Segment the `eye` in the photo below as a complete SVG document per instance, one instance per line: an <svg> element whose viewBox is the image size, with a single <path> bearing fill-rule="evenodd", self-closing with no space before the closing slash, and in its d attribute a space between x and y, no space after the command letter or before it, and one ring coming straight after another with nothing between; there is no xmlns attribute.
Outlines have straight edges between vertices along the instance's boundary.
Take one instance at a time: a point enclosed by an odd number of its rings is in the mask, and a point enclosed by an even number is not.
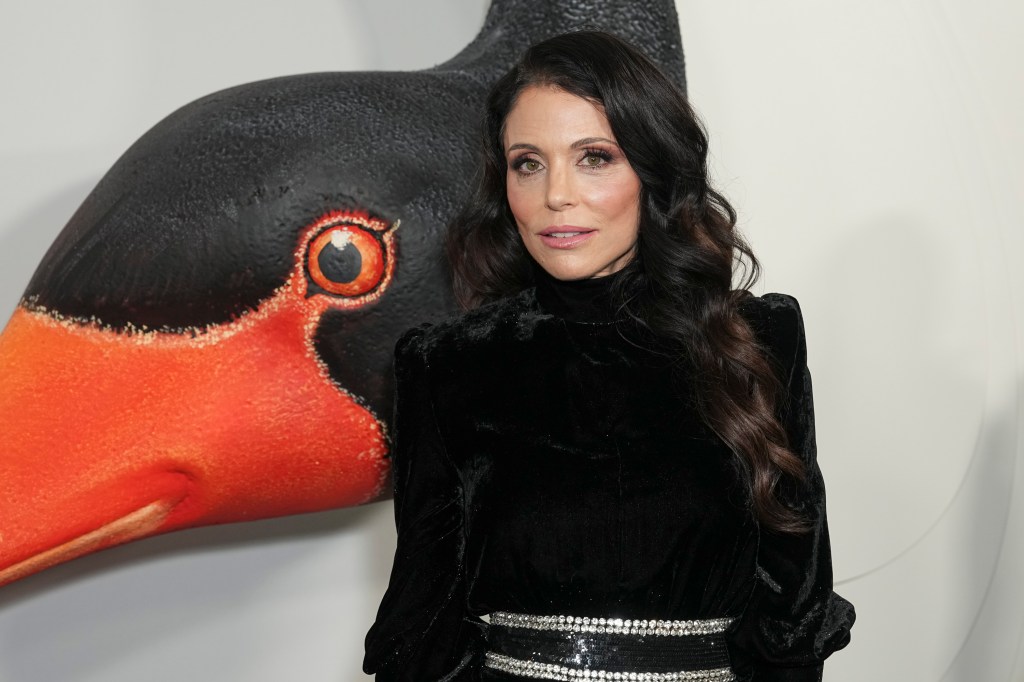
<svg viewBox="0 0 1024 682"><path fill-rule="evenodd" d="M520 174L527 175L538 172L542 168L541 163L536 159L531 158L527 156L523 156L514 160L511 165L513 169Z"/></svg>
<svg viewBox="0 0 1024 682"><path fill-rule="evenodd" d="M582 165L593 168L598 168L612 161L612 155L606 151L598 149L588 149L584 151L584 155L581 161Z"/></svg>
<svg viewBox="0 0 1024 682"><path fill-rule="evenodd" d="M390 243L390 227L379 221L363 221L366 225L346 221L339 224L328 225L311 239L307 253L306 263L309 277L315 285L326 293L351 298L367 295L378 289L387 277L390 270L388 247Z"/></svg>

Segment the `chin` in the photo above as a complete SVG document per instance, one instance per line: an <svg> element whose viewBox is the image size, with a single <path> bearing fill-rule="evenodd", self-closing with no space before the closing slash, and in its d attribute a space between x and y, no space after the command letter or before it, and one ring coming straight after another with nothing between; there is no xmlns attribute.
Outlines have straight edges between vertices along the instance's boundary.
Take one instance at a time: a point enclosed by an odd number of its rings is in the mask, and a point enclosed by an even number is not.
<svg viewBox="0 0 1024 682"><path fill-rule="evenodd" d="M546 260L535 259L538 263L548 274L557 279L565 281L584 279L594 277L598 271L605 269L598 266L588 266L584 264L561 262L561 259L550 260Z"/></svg>
<svg viewBox="0 0 1024 682"><path fill-rule="evenodd" d="M594 262L587 259L558 257L543 259L531 254L536 262L551 276L557 279L565 281L587 279L609 275L621 269L626 263L609 263L604 261Z"/></svg>

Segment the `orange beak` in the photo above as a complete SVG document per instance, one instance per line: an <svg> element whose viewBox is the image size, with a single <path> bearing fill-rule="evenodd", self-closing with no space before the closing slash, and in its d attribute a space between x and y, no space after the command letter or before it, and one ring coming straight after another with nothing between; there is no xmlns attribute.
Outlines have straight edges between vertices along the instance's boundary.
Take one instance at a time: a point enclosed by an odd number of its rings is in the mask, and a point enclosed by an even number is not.
<svg viewBox="0 0 1024 682"><path fill-rule="evenodd" d="M18 307L0 339L0 585L93 551L154 534L192 526L239 521L356 505L380 495L387 477L386 440L380 421L334 383L311 346L310 335L325 304L321 296L305 297L304 282L294 276L256 310L229 323L188 335L138 330L127 333L60 319L59 315Z"/></svg>

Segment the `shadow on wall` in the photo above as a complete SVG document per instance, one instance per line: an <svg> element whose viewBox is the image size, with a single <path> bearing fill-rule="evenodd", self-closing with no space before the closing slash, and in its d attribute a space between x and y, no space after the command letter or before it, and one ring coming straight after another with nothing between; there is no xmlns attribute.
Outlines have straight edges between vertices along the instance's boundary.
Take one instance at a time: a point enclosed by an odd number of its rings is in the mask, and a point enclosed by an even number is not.
<svg viewBox="0 0 1024 682"><path fill-rule="evenodd" d="M420 27L444 25L451 33L465 35L467 44L483 24L491 0L462 0L456 3L420 2L409 2L405 0L359 0L350 6L360 17L358 24L362 30L370 32L364 38L365 49L369 50L367 62L382 70L407 70L431 67L450 58L452 54L444 54L433 63L411 62L408 55L437 53L437 33L433 30L419 30ZM403 25L412 28L400 32L403 50L392 49L396 35L393 31L396 19L400 19Z"/></svg>
<svg viewBox="0 0 1024 682"><path fill-rule="evenodd" d="M841 580L867 573L894 559L920 540L952 504L970 466L985 417L986 392L986 311L973 260L964 264L963 249L953 238L908 215L888 214L852 228L817 265L808 280L821 283L813 302L821 306L808 314L810 368L829 367L829 374L814 385L818 404L819 457L834 482L830 487L830 520L844 535L836 548ZM875 502L864 505L865 491L869 491Z"/></svg>
<svg viewBox="0 0 1024 682"><path fill-rule="evenodd" d="M980 459L992 461L983 474L972 477L970 489L963 491L969 500L967 506L972 512L960 525L962 544L950 560L963 565L963 573L954 588L967 588L982 595L981 601L962 610L962 617L970 626L952 662L942 678L942 682L972 682L979 679L1004 680L1021 680L1021 648L1024 644L1024 586L1019 578L1024 574L1024 509L1022 505L1024 489L1024 443L1021 419L1024 376L1019 376L1012 397L1001 405L986 422L985 431L979 439Z"/></svg>
<svg viewBox="0 0 1024 682"><path fill-rule="evenodd" d="M234 523L178 531L115 547L82 558L76 563L62 564L6 586L0 592L0 609L11 607L22 601L54 589L90 579L105 572L197 554L207 554L313 539L325 540L354 531L373 513L370 505L280 518ZM197 581L194 588L216 592L217 587ZM386 568L390 569L392 557L388 556Z"/></svg>
<svg viewBox="0 0 1024 682"><path fill-rule="evenodd" d="M1023 595L1018 580L1024 560L1020 539L1024 534L1013 493L1024 489L1017 466L1021 387L1014 382L1020 371L1011 345L1013 320L985 286L994 275L979 268L971 236L932 229L908 217L888 216L858 228L821 266L812 279L823 283L823 309L811 316L821 327L808 333L812 366L831 367L828 379L815 384L820 454L830 487L829 507L839 591L857 604L859 617L851 654L833 672L835 680L906 679L962 681L1007 679L1020 641Z"/></svg>
<svg viewBox="0 0 1024 682"><path fill-rule="evenodd" d="M0 316L5 325L12 314L38 264L69 218L97 183L101 175L69 185L49 195L47 199L23 214L10 219L8 228L0 231Z"/></svg>
<svg viewBox="0 0 1024 682"><path fill-rule="evenodd" d="M30 605L16 626L0 635L0 659L12 680L72 680L93 677L110 668L112 651L144 651L155 641L205 627L196 617L197 611L219 608L225 613L259 601L265 587L281 598L281 577L339 547L362 549L347 560L359 562L361 574L386 580L393 558L394 542L380 542L381 527L392 525L392 505L376 504L312 514L186 530L123 545L64 564L9 585L0 591L0 611L12 612L23 604ZM338 604L359 619L363 630L372 622L363 613L363 604ZM359 586L375 604L384 589L367 578ZM100 614L88 626L80 618L64 619L63 614ZM358 672L360 661L345 661L346 667ZM295 590L310 590L308 585L295 585ZM149 593L155 587L164 593L157 596ZM131 630L117 626L132 622ZM201 554L203 562L189 560Z"/></svg>

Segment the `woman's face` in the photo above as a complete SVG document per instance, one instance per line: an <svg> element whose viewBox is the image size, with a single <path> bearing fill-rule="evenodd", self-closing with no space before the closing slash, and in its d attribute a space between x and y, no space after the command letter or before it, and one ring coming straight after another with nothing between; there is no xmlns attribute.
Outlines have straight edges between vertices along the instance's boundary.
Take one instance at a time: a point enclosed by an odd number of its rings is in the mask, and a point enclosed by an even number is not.
<svg viewBox="0 0 1024 682"><path fill-rule="evenodd" d="M524 245L532 257L552 276L564 280L584 279L610 274L619 270L634 256L638 234L640 181L618 145L602 107L552 86L531 86L522 91L505 122L504 148L507 162L506 187L508 201Z"/></svg>

